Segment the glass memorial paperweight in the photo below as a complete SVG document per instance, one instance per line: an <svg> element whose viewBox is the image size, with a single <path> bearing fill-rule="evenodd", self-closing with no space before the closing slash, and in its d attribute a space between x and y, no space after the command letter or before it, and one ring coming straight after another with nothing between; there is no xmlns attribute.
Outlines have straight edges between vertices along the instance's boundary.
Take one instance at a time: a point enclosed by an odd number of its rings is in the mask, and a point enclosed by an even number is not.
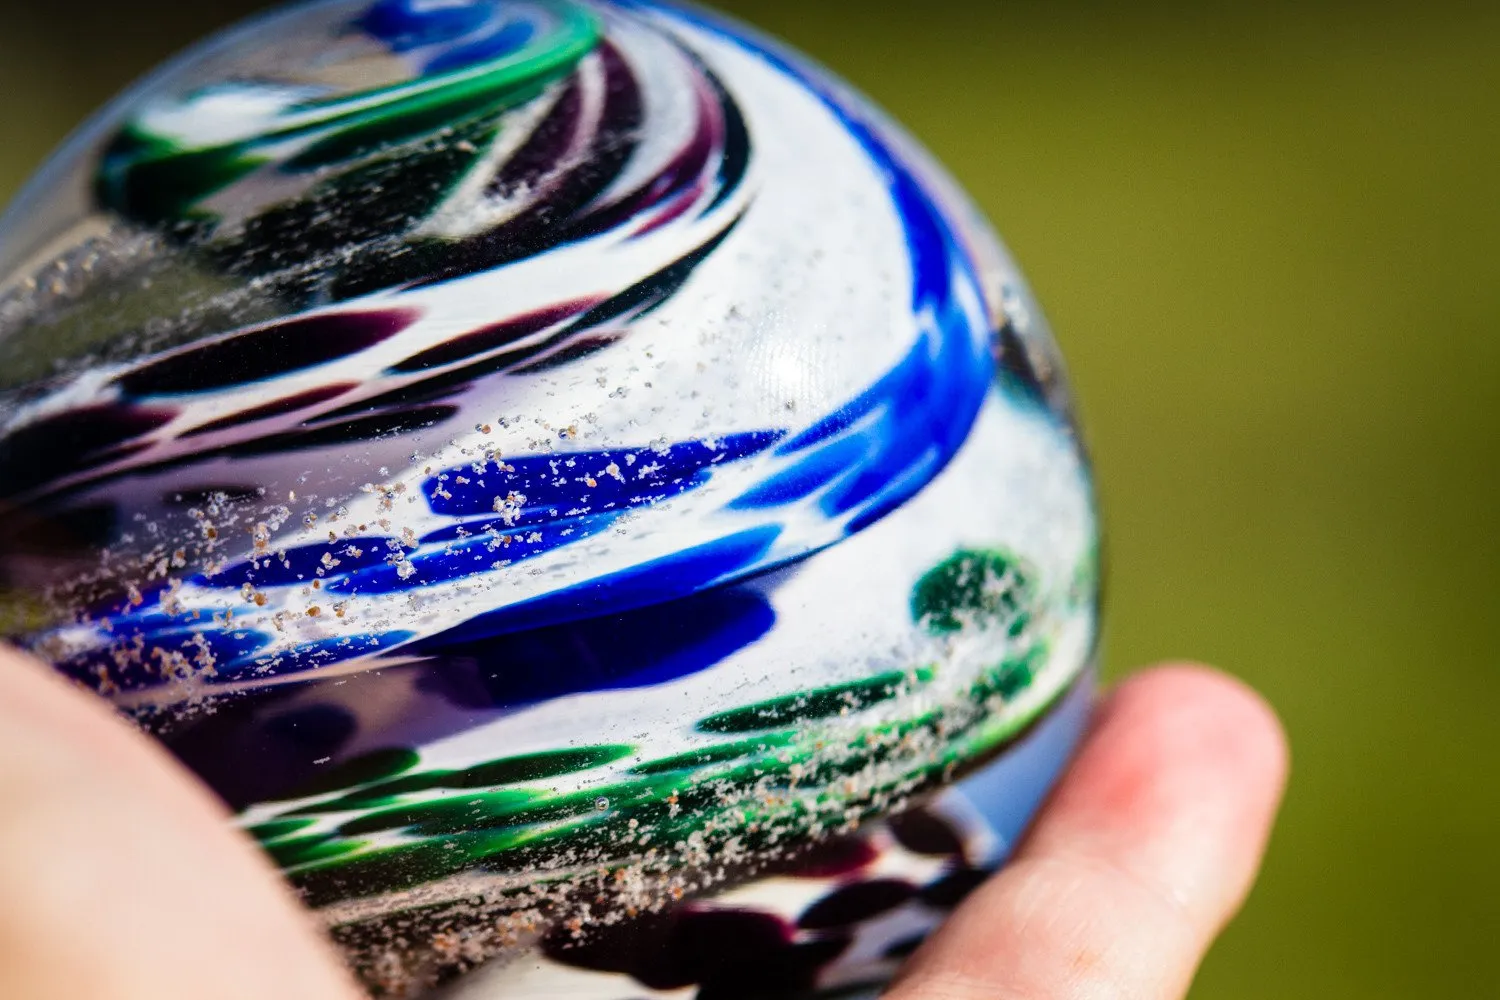
<svg viewBox="0 0 1500 1000"><path fill-rule="evenodd" d="M610 999L847 996L874 989L1010 848L1062 766L1086 719L1097 631L1098 543L1090 482L1054 344L1019 274L972 206L925 153L855 93L785 49L696 10L623 0L336 0L283 9L195 48L111 104L55 156L0 221L0 633L114 703L164 743L232 807L375 995Z"/></svg>

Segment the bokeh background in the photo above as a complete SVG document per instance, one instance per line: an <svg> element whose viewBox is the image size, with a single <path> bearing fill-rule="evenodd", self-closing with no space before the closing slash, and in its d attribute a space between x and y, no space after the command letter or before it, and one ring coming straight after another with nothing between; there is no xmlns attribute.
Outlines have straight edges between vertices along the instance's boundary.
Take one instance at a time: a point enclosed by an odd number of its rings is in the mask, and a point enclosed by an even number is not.
<svg viewBox="0 0 1500 1000"><path fill-rule="evenodd" d="M1162 657L1214 660L1259 687L1283 714L1294 744L1295 775L1262 881L1244 913L1209 957L1192 996L1198 1000L1500 996L1493 955L1500 944L1500 244L1500 5L1291 3L1113 5L1069 1L724 0L718 5L794 43L861 86L928 144L987 209L1027 271L1067 352L1094 451L1109 531L1107 656L1113 676ZM259 7L252 0L0 2L0 202L82 117L138 73L202 33Z"/></svg>

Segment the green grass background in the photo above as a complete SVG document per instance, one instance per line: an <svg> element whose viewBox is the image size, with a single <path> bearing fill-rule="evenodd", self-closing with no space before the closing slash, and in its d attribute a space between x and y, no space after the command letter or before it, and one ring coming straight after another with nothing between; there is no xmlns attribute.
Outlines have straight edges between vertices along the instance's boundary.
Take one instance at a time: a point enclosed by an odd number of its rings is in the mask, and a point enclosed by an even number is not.
<svg viewBox="0 0 1500 1000"><path fill-rule="evenodd" d="M1070 363L1097 463L1109 534L1107 655L1113 676L1158 658L1193 657L1218 662L1262 689L1285 717L1295 748L1294 780L1260 888L1208 960L1193 994L1197 1000L1500 997L1493 956L1500 943L1500 613L1500 192L1500 7L1292 4L1110 6L1084 3L732 0L721 5L810 52L875 97L946 161L1000 227L1047 308ZM7 197L66 130L126 81L200 33L256 6L246 0L200 5L144 0L130 4L9 4L0 44L0 198Z"/></svg>

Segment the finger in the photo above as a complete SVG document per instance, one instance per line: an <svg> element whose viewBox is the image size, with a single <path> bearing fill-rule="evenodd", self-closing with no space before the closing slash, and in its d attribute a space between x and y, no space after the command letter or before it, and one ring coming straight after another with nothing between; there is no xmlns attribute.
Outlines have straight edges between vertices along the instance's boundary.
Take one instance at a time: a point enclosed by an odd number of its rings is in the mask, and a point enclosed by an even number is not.
<svg viewBox="0 0 1500 1000"><path fill-rule="evenodd" d="M101 699L72 687L41 665L11 650L0 649L0 883L0 998L120 1000L251 999L352 1000L359 994L274 871L253 846L229 827L223 809L165 750L118 718Z"/></svg>
<svg viewBox="0 0 1500 1000"><path fill-rule="evenodd" d="M1011 864L974 894L910 961L887 1000L1168 1000L1184 997L1204 951L1243 901L1257 869L1285 780L1288 751L1272 710L1239 683L1201 668L1176 667L1153 670L1123 684L1107 702L1080 755Z"/></svg>

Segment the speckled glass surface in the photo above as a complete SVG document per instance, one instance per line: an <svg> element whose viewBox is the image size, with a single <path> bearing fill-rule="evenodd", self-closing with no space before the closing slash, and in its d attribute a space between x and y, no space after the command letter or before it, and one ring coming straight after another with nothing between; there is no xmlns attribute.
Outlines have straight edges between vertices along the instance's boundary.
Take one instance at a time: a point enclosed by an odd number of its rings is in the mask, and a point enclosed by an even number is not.
<svg viewBox="0 0 1500 1000"><path fill-rule="evenodd" d="M959 192L922 151L858 97L783 49L696 10L636 2L340 0L287 9L196 48L108 108L55 157L0 221L0 629L129 712L226 798L378 995L409 996L440 986L466 997L778 997L871 989L1012 845L1082 729L1097 630L1097 533L1089 481L1051 336L1013 264Z"/></svg>

